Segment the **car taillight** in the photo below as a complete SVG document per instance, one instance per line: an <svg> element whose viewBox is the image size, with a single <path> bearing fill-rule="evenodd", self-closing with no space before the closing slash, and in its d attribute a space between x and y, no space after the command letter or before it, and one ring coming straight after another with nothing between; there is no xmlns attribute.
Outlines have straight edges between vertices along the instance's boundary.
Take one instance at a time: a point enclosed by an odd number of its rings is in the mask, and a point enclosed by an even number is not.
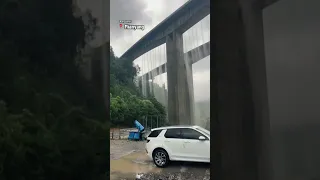
<svg viewBox="0 0 320 180"><path fill-rule="evenodd" d="M147 138L147 143L150 142L149 138L148 140Z"/></svg>

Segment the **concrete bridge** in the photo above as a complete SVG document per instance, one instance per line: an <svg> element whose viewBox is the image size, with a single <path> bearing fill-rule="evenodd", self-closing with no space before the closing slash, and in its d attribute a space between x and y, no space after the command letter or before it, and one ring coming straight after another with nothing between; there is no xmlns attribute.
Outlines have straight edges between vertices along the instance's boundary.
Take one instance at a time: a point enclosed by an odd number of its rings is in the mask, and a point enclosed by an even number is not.
<svg viewBox="0 0 320 180"><path fill-rule="evenodd" d="M129 58L133 61L149 51L163 44L166 44L166 56L167 62L153 69L139 77L138 82L140 89L142 89L142 81L147 82L154 79L155 77L164 73L167 73L168 93L168 121L173 124L194 124L194 100L193 89L192 70L188 70L187 66L192 68L192 64L210 55L210 41L185 53L183 50L183 33L185 32L205 17L210 14L210 0L190 0L173 13L149 32L124 53L121 58ZM153 93L152 88L149 83L146 82L147 96Z"/></svg>

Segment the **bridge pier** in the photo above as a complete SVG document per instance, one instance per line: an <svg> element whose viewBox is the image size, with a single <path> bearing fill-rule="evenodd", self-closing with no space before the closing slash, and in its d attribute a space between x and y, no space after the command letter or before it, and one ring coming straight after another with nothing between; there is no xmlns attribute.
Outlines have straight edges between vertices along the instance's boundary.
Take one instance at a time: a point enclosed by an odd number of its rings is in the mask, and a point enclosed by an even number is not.
<svg viewBox="0 0 320 180"><path fill-rule="evenodd" d="M146 84L146 92L147 90L146 95L148 97L152 97L150 96L154 95L153 80L152 75L149 74L151 73L147 73L145 76ZM151 82L149 81L152 80Z"/></svg>
<svg viewBox="0 0 320 180"><path fill-rule="evenodd" d="M140 93L145 96L148 97L152 96L153 94L154 96L153 80L152 75L149 74L151 73L148 73L138 78L138 86L140 90ZM144 87L146 87L146 93L144 93L143 88ZM150 83L150 78L153 81L151 82Z"/></svg>
<svg viewBox="0 0 320 180"><path fill-rule="evenodd" d="M143 76L140 77L139 76L137 82L138 80L138 86L141 94L143 94Z"/></svg>
<svg viewBox="0 0 320 180"><path fill-rule="evenodd" d="M184 59L183 44L183 40L182 33L177 32L173 32L166 37L167 61L167 71L168 93L168 119L169 123L174 124L184 124L188 125L194 123L194 106L192 74L191 68L186 64Z"/></svg>

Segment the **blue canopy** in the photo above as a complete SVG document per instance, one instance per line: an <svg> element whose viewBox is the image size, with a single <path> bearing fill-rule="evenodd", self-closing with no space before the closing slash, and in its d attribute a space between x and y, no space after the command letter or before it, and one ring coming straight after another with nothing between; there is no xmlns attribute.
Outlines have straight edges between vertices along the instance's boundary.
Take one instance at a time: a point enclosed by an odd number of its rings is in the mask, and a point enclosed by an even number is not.
<svg viewBox="0 0 320 180"><path fill-rule="evenodd" d="M145 128L136 120L135 119L134 123L139 132L142 132Z"/></svg>

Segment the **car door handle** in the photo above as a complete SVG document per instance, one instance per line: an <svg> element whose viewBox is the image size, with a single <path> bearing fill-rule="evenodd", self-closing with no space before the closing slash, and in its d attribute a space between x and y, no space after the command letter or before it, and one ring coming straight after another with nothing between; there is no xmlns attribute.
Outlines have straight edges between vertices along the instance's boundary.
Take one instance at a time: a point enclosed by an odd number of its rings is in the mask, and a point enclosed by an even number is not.
<svg viewBox="0 0 320 180"><path fill-rule="evenodd" d="M167 140L166 140L165 142L171 142Z"/></svg>
<svg viewBox="0 0 320 180"><path fill-rule="evenodd" d="M184 143L191 143L189 141L185 141Z"/></svg>

